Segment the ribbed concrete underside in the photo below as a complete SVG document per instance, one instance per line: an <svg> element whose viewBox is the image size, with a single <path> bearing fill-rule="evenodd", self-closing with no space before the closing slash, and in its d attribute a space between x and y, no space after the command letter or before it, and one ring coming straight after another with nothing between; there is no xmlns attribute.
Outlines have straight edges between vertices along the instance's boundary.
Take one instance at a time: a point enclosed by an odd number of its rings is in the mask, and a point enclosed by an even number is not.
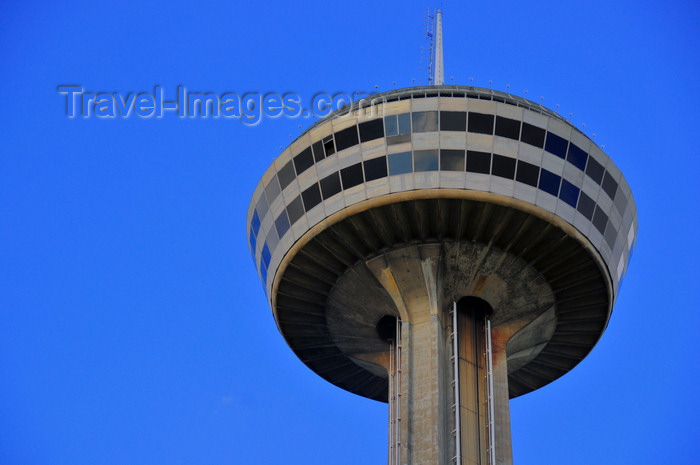
<svg viewBox="0 0 700 465"><path fill-rule="evenodd" d="M342 388L363 396L381 401L387 401L387 379L384 375L351 358L337 344L338 335L333 335L327 319L329 296L340 279L356 265L391 251L414 244L476 243L505 252L529 265L545 279L555 298L556 326L549 340L533 359L509 373L509 393L511 398L530 392L558 378L570 370L588 354L604 331L609 317L610 301L607 272L603 271L588 248L556 226L534 215L508 206L476 200L451 198L411 199L374 207L345 218L325 228L301 247L284 269L274 298L277 323L289 345L303 362L322 377ZM382 343L372 326L363 331L369 335L366 340L358 339L357 344L380 347Z"/></svg>

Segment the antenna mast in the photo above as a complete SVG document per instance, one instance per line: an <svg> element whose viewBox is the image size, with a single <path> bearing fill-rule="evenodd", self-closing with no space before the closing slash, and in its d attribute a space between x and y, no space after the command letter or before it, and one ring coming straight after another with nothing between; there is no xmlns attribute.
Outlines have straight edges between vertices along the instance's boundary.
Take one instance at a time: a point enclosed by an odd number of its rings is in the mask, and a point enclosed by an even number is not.
<svg viewBox="0 0 700 465"><path fill-rule="evenodd" d="M433 55L431 58L431 77L432 85L444 85L444 71L443 52L442 29L442 13L440 9L438 9L435 19L434 35L433 39L434 45L432 48Z"/></svg>

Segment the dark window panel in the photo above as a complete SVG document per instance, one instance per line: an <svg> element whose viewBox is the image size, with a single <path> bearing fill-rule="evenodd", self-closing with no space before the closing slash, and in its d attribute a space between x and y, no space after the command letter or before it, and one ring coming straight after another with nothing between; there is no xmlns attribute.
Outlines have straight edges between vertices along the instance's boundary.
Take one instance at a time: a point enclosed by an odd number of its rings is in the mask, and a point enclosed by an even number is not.
<svg viewBox="0 0 700 465"><path fill-rule="evenodd" d="M339 174L335 172L326 177L320 181L320 185L324 200L328 199L341 191L341 186Z"/></svg>
<svg viewBox="0 0 700 465"><path fill-rule="evenodd" d="M583 171L585 170L588 154L583 150L574 144L570 143L567 157L567 161Z"/></svg>
<svg viewBox="0 0 700 465"><path fill-rule="evenodd" d="M495 135L505 137L516 140L519 140L520 134L520 121L502 117L497 115L496 122Z"/></svg>
<svg viewBox="0 0 700 465"><path fill-rule="evenodd" d="M601 210L600 206L596 206L596 209L592 221L597 230L602 234L604 234L606 226L608 222L608 216Z"/></svg>
<svg viewBox="0 0 700 465"><path fill-rule="evenodd" d="M264 266L264 268L268 268L271 258L271 254L268 246L265 242L262 252L261 257L261 262Z"/></svg>
<svg viewBox="0 0 700 465"><path fill-rule="evenodd" d="M619 212L621 216L623 216L627 206L627 200L620 187L618 185L618 187L615 198L614 203Z"/></svg>
<svg viewBox="0 0 700 465"><path fill-rule="evenodd" d="M410 142L411 138L411 134L404 134L400 135L387 137L387 145L393 145L406 142Z"/></svg>
<svg viewBox="0 0 700 465"><path fill-rule="evenodd" d="M302 192L302 196L304 207L307 212L320 203L322 199L320 190L318 184L314 182L314 184Z"/></svg>
<svg viewBox="0 0 700 465"><path fill-rule="evenodd" d="M296 178L292 161L290 161L284 165L277 174L282 191Z"/></svg>
<svg viewBox="0 0 700 465"><path fill-rule="evenodd" d="M559 195L559 198L574 208L576 208L577 203L580 191L578 187L571 183L566 179L562 179L562 182Z"/></svg>
<svg viewBox="0 0 700 465"><path fill-rule="evenodd" d="M586 217L589 221L592 220L593 214L596 206L595 201L588 196L585 192L581 192L578 203L577 210Z"/></svg>
<svg viewBox="0 0 700 465"><path fill-rule="evenodd" d="M345 168L341 169L341 174L343 189L348 189L364 182L363 175L362 167L362 163L360 162Z"/></svg>
<svg viewBox="0 0 700 465"><path fill-rule="evenodd" d="M290 225L286 210L283 210L275 221L275 226L280 240L289 229Z"/></svg>
<svg viewBox="0 0 700 465"><path fill-rule="evenodd" d="M332 135L323 139L323 144L325 156L327 157L335 153L336 151L333 137Z"/></svg>
<svg viewBox="0 0 700 465"><path fill-rule="evenodd" d="M386 177L388 173L387 166L387 162L386 157L382 156L371 160L367 160L363 162L364 166L365 178L367 182L378 179Z"/></svg>
<svg viewBox="0 0 700 465"><path fill-rule="evenodd" d="M544 144L545 135L546 131L543 129L532 125L528 123L523 122L522 129L521 137L521 141L537 147L542 148Z"/></svg>
<svg viewBox="0 0 700 465"><path fill-rule="evenodd" d="M280 192L280 186L278 181L277 176L273 176L268 184L265 189L265 193L270 204L272 203Z"/></svg>
<svg viewBox="0 0 700 465"><path fill-rule="evenodd" d="M359 140L357 131L357 127L354 125L350 127L342 130L335 133L336 150L341 151L351 147L359 144Z"/></svg>
<svg viewBox="0 0 700 465"><path fill-rule="evenodd" d="M256 210L254 213L253 217L251 221L251 226L255 236L257 236L261 223L260 219Z"/></svg>
<svg viewBox="0 0 700 465"><path fill-rule="evenodd" d="M398 131L399 135L404 134L411 134L411 118L409 113L405 113L397 116L398 120Z"/></svg>
<svg viewBox="0 0 700 465"><path fill-rule="evenodd" d="M441 149L440 152L440 169L446 171L465 171L465 150L455 150Z"/></svg>
<svg viewBox="0 0 700 465"><path fill-rule="evenodd" d="M593 158L594 157L589 157L588 163L586 169L586 174L597 183L601 184L603 178L604 172L604 167Z"/></svg>
<svg viewBox="0 0 700 465"><path fill-rule="evenodd" d="M377 119L365 122L359 124L359 129L361 142L366 142L380 138L384 137L384 129L382 117Z"/></svg>
<svg viewBox="0 0 700 465"><path fill-rule="evenodd" d="M388 155L389 171L390 175L397 175L401 174L410 173L413 171L412 162L412 156L411 152L401 152L403 153L390 154Z"/></svg>
<svg viewBox="0 0 700 465"><path fill-rule="evenodd" d="M467 151L466 171L470 172L486 174L490 174L491 154L483 152L471 151Z"/></svg>
<svg viewBox="0 0 700 465"><path fill-rule="evenodd" d="M468 131L474 133L489 134L493 134L494 128L494 116L489 114L485 114L473 112L469 112L468 127Z"/></svg>
<svg viewBox="0 0 700 465"><path fill-rule="evenodd" d="M315 162L317 163L324 159L325 157L325 152L324 150L322 141L318 141L312 145L313 153Z"/></svg>
<svg viewBox="0 0 700 465"><path fill-rule="evenodd" d="M423 171L438 171L438 149L433 149L431 150L416 150L414 154L414 164L416 172Z"/></svg>
<svg viewBox="0 0 700 465"><path fill-rule="evenodd" d="M611 222L608 222L604 236L605 239L607 243L611 250L614 248L614 244L617 237L617 232Z"/></svg>
<svg viewBox="0 0 700 465"><path fill-rule="evenodd" d="M466 112L446 111L440 111L440 131L466 131Z"/></svg>
<svg viewBox="0 0 700 465"><path fill-rule="evenodd" d="M514 179L515 175L516 160L512 158L494 154L493 157L492 170L492 174L501 177L510 179Z"/></svg>
<svg viewBox="0 0 700 465"><path fill-rule="evenodd" d="M614 201L618 185L617 183L610 174L610 173L606 171L603 181L602 185L603 189L608 195Z"/></svg>
<svg viewBox="0 0 700 465"><path fill-rule="evenodd" d="M268 203L267 202L265 193L263 193L260 198L255 208L259 215L259 218L265 218L266 215L269 209Z"/></svg>
<svg viewBox="0 0 700 465"><path fill-rule="evenodd" d="M429 111L425 112L416 112L412 113L413 133L436 132L438 129L438 121L437 117L438 113L437 111Z"/></svg>
<svg viewBox="0 0 700 465"><path fill-rule="evenodd" d="M297 175L300 175L314 164L314 159L312 154L311 147L308 147L296 156L295 156L293 160Z"/></svg>
<svg viewBox="0 0 700 465"><path fill-rule="evenodd" d="M538 187L539 174L540 170L539 166L520 160L518 160L517 165L517 172L516 179L517 181L534 187Z"/></svg>
<svg viewBox="0 0 700 465"><path fill-rule="evenodd" d="M396 115L385 116L384 121L386 133L386 137L398 135L398 124Z"/></svg>
<svg viewBox="0 0 700 465"><path fill-rule="evenodd" d="M549 132L548 131L545 146L545 150L565 160L569 141L553 133Z"/></svg>
<svg viewBox="0 0 700 465"><path fill-rule="evenodd" d="M301 196L299 195L287 206L286 210L289 217L290 223L293 224L300 218L304 215L304 210Z"/></svg>
<svg viewBox="0 0 700 465"><path fill-rule="evenodd" d="M561 180L560 176L557 175L545 169L541 169L539 184L539 189L551 194L556 197L558 194Z"/></svg>

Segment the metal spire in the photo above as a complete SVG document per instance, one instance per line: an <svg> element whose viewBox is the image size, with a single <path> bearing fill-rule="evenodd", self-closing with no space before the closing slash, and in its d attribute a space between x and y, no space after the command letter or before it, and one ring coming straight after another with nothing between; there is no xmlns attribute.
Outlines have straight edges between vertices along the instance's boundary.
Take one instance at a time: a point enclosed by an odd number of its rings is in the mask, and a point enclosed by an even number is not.
<svg viewBox="0 0 700 465"><path fill-rule="evenodd" d="M442 13L440 9L438 9L436 17L435 34L435 42L433 62L433 72L432 81L433 85L444 85L444 71L443 54L442 31Z"/></svg>

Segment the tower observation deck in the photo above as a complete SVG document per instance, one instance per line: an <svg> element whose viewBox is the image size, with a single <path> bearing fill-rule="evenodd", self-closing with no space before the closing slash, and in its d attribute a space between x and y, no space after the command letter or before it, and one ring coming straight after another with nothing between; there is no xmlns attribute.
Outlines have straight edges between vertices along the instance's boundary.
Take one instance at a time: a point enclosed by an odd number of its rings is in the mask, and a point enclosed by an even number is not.
<svg viewBox="0 0 700 465"><path fill-rule="evenodd" d="M512 464L508 399L536 390L568 372L590 352L607 326L634 245L637 228L636 209L629 185L611 159L591 140L562 117L537 103L490 89L449 85L438 85L389 91L339 110L310 127L275 159L254 190L247 217L250 250L279 330L298 357L321 377L350 392L389 404L389 464Z"/></svg>

